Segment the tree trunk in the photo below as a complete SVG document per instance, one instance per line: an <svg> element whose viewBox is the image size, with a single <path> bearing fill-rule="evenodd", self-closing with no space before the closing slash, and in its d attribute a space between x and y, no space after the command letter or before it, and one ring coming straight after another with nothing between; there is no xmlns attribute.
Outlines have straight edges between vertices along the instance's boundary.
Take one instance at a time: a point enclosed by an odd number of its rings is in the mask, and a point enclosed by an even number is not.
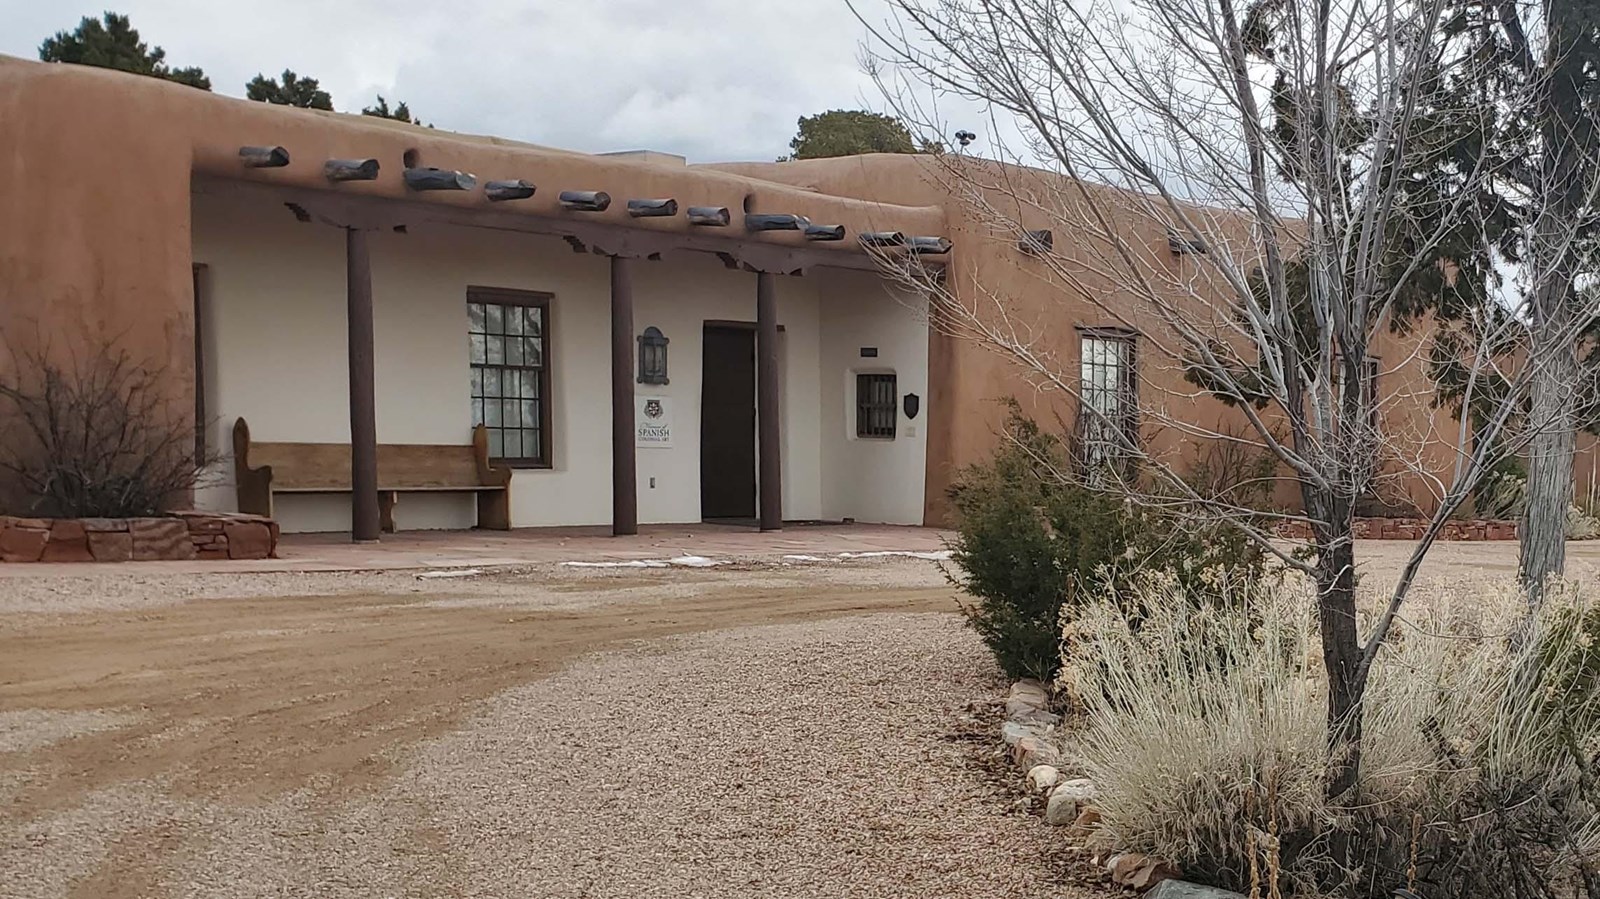
<svg viewBox="0 0 1600 899"><path fill-rule="evenodd" d="M1530 443L1524 512L1521 525L1519 574L1531 607L1538 608L1548 579L1564 573L1567 512L1572 500L1575 435L1575 384L1579 375L1575 341L1558 333L1536 338L1530 363L1536 365L1530 384L1530 422L1536 431ZM1557 314L1555 324L1547 323L1536 328L1549 331L1567 318Z"/></svg>
<svg viewBox="0 0 1600 899"><path fill-rule="evenodd" d="M1357 629L1355 587L1355 564L1350 501L1337 500L1328 504L1331 514L1324 519L1317 535L1318 548L1317 575L1319 628L1328 683L1328 734L1330 761L1327 777L1327 795L1332 798L1341 796L1355 785L1359 772L1362 750L1362 700L1364 685L1360 672L1362 655Z"/></svg>

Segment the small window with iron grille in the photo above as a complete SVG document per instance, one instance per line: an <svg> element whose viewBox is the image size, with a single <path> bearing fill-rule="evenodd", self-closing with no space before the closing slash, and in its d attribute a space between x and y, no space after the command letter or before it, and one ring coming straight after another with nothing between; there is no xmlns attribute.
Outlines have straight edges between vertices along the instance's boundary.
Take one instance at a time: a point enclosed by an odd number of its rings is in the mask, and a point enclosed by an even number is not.
<svg viewBox="0 0 1600 899"><path fill-rule="evenodd" d="M550 467L550 440L549 295L522 291L473 287L468 290L472 422L487 426L491 458L524 467Z"/></svg>
<svg viewBox="0 0 1600 899"><path fill-rule="evenodd" d="M898 399L896 375L892 373L861 373L857 375L856 392L857 419L856 436L862 438L882 438L893 439L896 435L898 412L897 407Z"/></svg>
<svg viewBox="0 0 1600 899"><path fill-rule="evenodd" d="M1077 426L1081 457L1086 466L1092 468L1123 459L1138 442L1136 380L1134 364L1135 336L1131 333L1118 330L1093 329L1081 331L1080 406Z"/></svg>

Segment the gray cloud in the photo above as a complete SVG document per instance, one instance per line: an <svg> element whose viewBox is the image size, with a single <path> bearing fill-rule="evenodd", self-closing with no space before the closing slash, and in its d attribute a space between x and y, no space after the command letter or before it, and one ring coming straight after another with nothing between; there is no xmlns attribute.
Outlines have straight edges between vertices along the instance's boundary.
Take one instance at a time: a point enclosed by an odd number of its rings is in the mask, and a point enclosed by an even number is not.
<svg viewBox="0 0 1600 899"><path fill-rule="evenodd" d="M341 110L357 110L382 92L390 101L404 100L426 121L451 130L490 134L583 151L647 148L682 154L695 161L771 159L787 151L797 117L830 108L885 105L857 61L864 30L842 0L460 0L444 3L433 0L283 0L270 4L234 4L211 0L124 0L110 4L128 15L147 41L166 47L171 64L203 66L219 92L241 96L245 82L258 72L274 74L286 67L319 78ZM35 0L0 0L0 53L34 58L40 40L102 9Z"/></svg>

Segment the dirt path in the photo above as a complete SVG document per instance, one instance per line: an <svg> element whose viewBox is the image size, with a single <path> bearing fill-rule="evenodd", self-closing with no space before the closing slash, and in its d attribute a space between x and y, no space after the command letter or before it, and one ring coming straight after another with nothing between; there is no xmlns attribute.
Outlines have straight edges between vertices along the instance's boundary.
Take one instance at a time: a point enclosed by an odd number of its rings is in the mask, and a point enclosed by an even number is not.
<svg viewBox="0 0 1600 899"><path fill-rule="evenodd" d="M982 650L949 614L954 596L930 564L922 562L826 569L585 574L546 570L464 581L306 579L299 586L335 594L169 601L158 579L114 602L0 616L0 897L730 895L787 883L769 894L813 895L812 886L847 892L856 874L878 867L863 895L909 895L897 883L968 883L951 858L928 868L928 845L995 847L1022 834L1045 839L1033 818L1006 818L1008 799L983 786L945 736L966 701L994 689ZM999 872L977 863L970 873L996 889L1051 884L1047 870L1007 855ZM896 796L939 780L942 828L895 812ZM776 740L786 748L762 766L779 780L752 779L752 747ZM617 791L651 790L653 815L619 812ZM626 847L593 843L618 827L639 830ZM696 843L701 867L676 865L683 840ZM807 823L824 820L852 833L845 845ZM885 772L870 761L885 753L907 756ZM770 869L773 852L791 857L789 875ZM786 826L771 802L802 814ZM508 842L507 831L536 830Z"/></svg>

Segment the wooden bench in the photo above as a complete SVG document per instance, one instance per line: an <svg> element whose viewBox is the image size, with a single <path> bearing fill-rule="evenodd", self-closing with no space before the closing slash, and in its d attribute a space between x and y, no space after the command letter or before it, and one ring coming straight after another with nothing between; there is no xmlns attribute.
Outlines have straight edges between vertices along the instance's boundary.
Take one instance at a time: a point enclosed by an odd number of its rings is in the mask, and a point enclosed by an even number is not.
<svg viewBox="0 0 1600 899"><path fill-rule="evenodd" d="M477 528L504 530L510 529L509 498L510 468L489 463L487 429L481 425L474 429L471 445L378 445L377 450L381 530L394 532L393 510L400 493L471 493L477 496ZM252 442L247 422L241 417L234 426L234 459L239 511L272 517L275 494L323 494L351 492L351 450L349 444Z"/></svg>

